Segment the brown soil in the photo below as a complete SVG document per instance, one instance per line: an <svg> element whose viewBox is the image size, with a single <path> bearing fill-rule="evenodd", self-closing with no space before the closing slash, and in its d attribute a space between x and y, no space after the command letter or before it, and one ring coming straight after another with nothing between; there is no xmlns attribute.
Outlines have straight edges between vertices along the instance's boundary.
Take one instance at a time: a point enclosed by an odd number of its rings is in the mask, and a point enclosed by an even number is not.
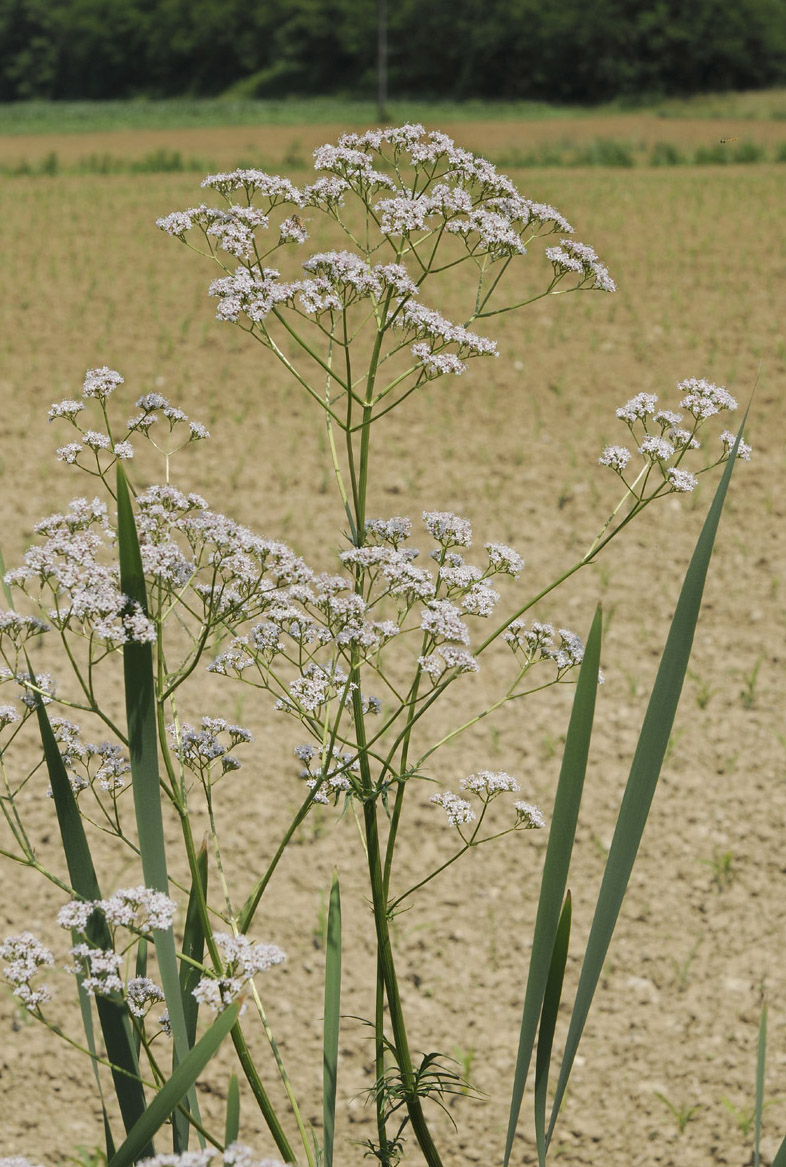
<svg viewBox="0 0 786 1167"><path fill-rule="evenodd" d="M590 1167L695 1167L752 1162L752 1143L725 1103L745 1117L753 1105L757 1028L763 1000L771 1006L762 1163L769 1163L785 1131L786 985L783 835L786 806L784 707L784 283L782 174L773 166L719 171L547 172L515 176L529 196L557 204L607 261L621 288L616 297L564 297L535 307L499 331L502 360L429 390L391 417L375 462L371 514L419 514L423 508L453 510L472 518L477 538L509 541L526 556L527 570L509 594L532 595L580 554L616 500L614 476L596 465L600 446L623 437L613 409L637 391L655 392L671 405L677 379L704 375L746 401L761 366L749 427L756 458L736 470L672 745L555 1137L554 1161ZM317 565L330 565L342 525L315 412L246 336L213 320L206 265L152 228L156 216L200 201L193 176L15 180L0 185L0 236L7 274L0 302L0 393L5 415L0 467L5 505L1 541L7 564L16 563L35 521L91 487L53 459L62 436L44 425L49 402L77 394L85 367L106 363L125 373L130 399L156 386L214 431L210 444L184 457L178 480L265 534L284 539ZM396 954L413 1047L472 1059L471 1080L484 1099L461 1098L449 1107L459 1129L434 1115L446 1167L501 1161L544 837L527 833L478 851L437 880L395 927ZM695 496L651 509L602 559L551 598L541 615L586 633L598 598L606 613L603 688L574 865L574 928L565 997L571 999L627 771L678 588L712 493L707 479ZM337 1164L360 1164L371 1116L361 1094L371 1082L372 1049L361 1018L373 1015L371 926L356 827L326 810L288 853L257 921L258 938L281 944L289 961L261 982L269 1016L307 1118L320 1123L320 1035L324 963L319 916L334 864L341 874L346 936ZM87 1061L22 1016L6 992L0 994L0 1153L53 1165L101 1142L100 1113ZM229 686L205 683L188 715L229 714L255 729L257 747L220 795L224 847L239 902L300 795L288 725ZM572 690L559 688L501 718L445 756L435 775L447 781L485 765L517 774L528 797L550 811ZM0 935L29 928L65 948L52 920L62 900L45 882L3 860L6 893L0 912ZM445 857L452 838L423 790L404 821L396 885L403 888ZM43 860L62 872L51 806L40 782L27 801L30 833ZM469 146L519 145L515 126L452 127ZM204 1112L220 1124L230 1059L227 1052L200 1095ZM56 978L55 1018L75 1037L80 1032L69 977ZM244 1092L241 1137L265 1155L274 1149ZM99 850L105 887L137 880L106 847ZM513 1164L536 1163L526 1100ZM224 131L276 158L272 133L243 130ZM472 710L493 692L483 672L463 691ZM181 136L177 148L218 156L218 148ZM255 1038L265 1076L276 1094L270 1058ZM683 1132L659 1093L678 1111L694 1111ZM730 854L730 879L719 883L713 870ZM330 135L302 130L303 150ZM568 1011L564 1006L556 1041L564 1040ZM528 143L548 128L527 126Z"/></svg>

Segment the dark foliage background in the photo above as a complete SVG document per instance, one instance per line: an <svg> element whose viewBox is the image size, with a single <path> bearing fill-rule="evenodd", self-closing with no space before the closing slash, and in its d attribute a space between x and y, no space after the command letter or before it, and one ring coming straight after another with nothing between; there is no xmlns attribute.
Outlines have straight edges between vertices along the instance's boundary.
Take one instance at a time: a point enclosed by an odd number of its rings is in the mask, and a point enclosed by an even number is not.
<svg viewBox="0 0 786 1167"><path fill-rule="evenodd" d="M577 102L755 88L786 83L786 0L550 0L388 0L390 92L396 97L511 98ZM321 94L371 97L375 89L377 0L0 0L0 101L36 98L77 99L218 95L231 90L239 97Z"/></svg>

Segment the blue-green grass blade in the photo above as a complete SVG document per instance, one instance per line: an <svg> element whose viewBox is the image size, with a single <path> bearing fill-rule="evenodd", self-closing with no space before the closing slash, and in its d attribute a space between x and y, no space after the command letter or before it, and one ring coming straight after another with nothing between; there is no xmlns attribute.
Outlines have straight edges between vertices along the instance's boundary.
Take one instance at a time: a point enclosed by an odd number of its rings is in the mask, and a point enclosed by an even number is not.
<svg viewBox="0 0 786 1167"><path fill-rule="evenodd" d="M324 1167L332 1167L335 1124L338 1046L339 1040L342 945L340 889L337 871L334 870L329 899L327 930L324 1013L323 1066L323 1113L324 1135Z"/></svg>
<svg viewBox="0 0 786 1167"><path fill-rule="evenodd" d="M77 976L77 986L78 998L87 1048L90 1052L98 1096L101 1102L107 1159L114 1153L114 1142L104 1097L104 1093L98 1066L92 1010L92 999L84 988L82 976ZM76 933L72 932L72 938L75 946L80 940ZM135 1049L138 1058L139 1046L135 1042Z"/></svg>
<svg viewBox="0 0 786 1167"><path fill-rule="evenodd" d="M94 901L102 898L94 865L76 800L44 705L38 703L37 714L42 744L71 885L78 896L86 900ZM106 997L96 996L96 1006L109 1061L118 1068L113 1071L113 1083L126 1132L133 1127L145 1109L145 1099L126 1005ZM106 950L111 947L111 938L104 916L95 912L89 921L87 935L90 942ZM90 1033L85 1029L90 1050ZM151 1143L148 1148L150 1155L154 1153ZM28 659L28 672L33 673ZM80 987L80 1007L83 992ZM82 1015L85 1022L85 1010L83 1006ZM89 1023L92 1032L92 1019Z"/></svg>
<svg viewBox="0 0 786 1167"><path fill-rule="evenodd" d="M760 1143L763 1106L767 1027L767 1007L765 1003L762 1008L759 1030L757 1053L756 1084L754 1126L754 1160L753 1167L760 1167Z"/></svg>
<svg viewBox="0 0 786 1167"><path fill-rule="evenodd" d="M227 1094L227 1100L225 1130L225 1147L237 1141L239 1134L240 1104L239 1084L237 1076L234 1072L230 1078Z"/></svg>
<svg viewBox="0 0 786 1167"><path fill-rule="evenodd" d="M143 875L147 887L168 894L168 880L159 774L155 691L152 648L150 643L127 642L123 647L125 693L133 793ZM121 589L131 602L136 602L144 613L148 613L146 589L140 549L128 485L122 463L117 463L118 546ZM173 1036L173 1061L177 1063L185 1058L189 1049L173 933L172 928L153 933L160 975ZM175 1151L187 1150L189 1127L185 1117L179 1111L174 1118ZM195 1116L199 1114L196 1094L191 1090L188 1102Z"/></svg>
<svg viewBox="0 0 786 1167"><path fill-rule="evenodd" d="M240 1002L235 1002L222 1012L196 1045L179 1064L170 1078L157 1094L108 1164L108 1167L130 1167L142 1154L152 1138L187 1094L191 1092L198 1077L218 1049L221 1043L236 1021L240 1008Z"/></svg>
<svg viewBox="0 0 786 1167"><path fill-rule="evenodd" d="M135 964L135 976L138 978L143 978L147 976L147 967L148 943L146 937L140 937L137 944L137 948ZM141 1045L141 1031L135 1027L134 1032L134 1040L137 1056L139 1056Z"/></svg>
<svg viewBox="0 0 786 1167"><path fill-rule="evenodd" d="M535 1072L534 1109L536 1144L538 1153L539 1167L546 1167L545 1116L550 1060L568 953L572 910L571 895L568 891L556 934L553 954L546 987L538 1035Z"/></svg>
<svg viewBox="0 0 786 1167"><path fill-rule="evenodd" d="M568 872L586 771L598 683L602 629L602 615L599 607L593 621L578 679L555 800L544 866L524 1003L503 1167L508 1165L511 1154L553 954Z"/></svg>
<svg viewBox="0 0 786 1167"><path fill-rule="evenodd" d="M197 999L193 995L193 990L199 982L202 974L198 968L187 960L181 960L179 975L181 995L185 1018L188 1046L192 1047L195 1041L199 1006ZM204 954L205 937L199 907L199 896L195 880L190 892L185 924L182 950L184 955L201 964ZM202 896L206 899L208 883L208 863L207 842L204 841L197 855L196 863L197 869L196 876L199 881Z"/></svg>
<svg viewBox="0 0 786 1167"><path fill-rule="evenodd" d="M717 488L685 577L632 763L603 877L580 977L550 1119L547 1144L551 1137L578 1046L591 1005L647 819L670 736L695 634L707 571L742 431L742 426Z"/></svg>

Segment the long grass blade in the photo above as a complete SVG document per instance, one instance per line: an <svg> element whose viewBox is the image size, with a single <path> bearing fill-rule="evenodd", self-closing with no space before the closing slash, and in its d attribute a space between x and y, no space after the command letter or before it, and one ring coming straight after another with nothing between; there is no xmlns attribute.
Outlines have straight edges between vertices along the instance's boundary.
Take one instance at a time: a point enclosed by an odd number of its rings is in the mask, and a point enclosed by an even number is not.
<svg viewBox="0 0 786 1167"><path fill-rule="evenodd" d="M555 945L586 771L598 683L602 629L602 615L599 607L593 621L578 679L555 800L544 866L524 1003L503 1167L508 1165L512 1149Z"/></svg>
<svg viewBox="0 0 786 1167"><path fill-rule="evenodd" d="M240 1002L235 1002L224 1010L186 1057L177 1067L170 1078L160 1090L109 1163L107 1167L129 1167L143 1154L143 1149L187 1094L192 1091L198 1076L214 1055L236 1020L241 1006Z"/></svg>
<svg viewBox="0 0 786 1167"><path fill-rule="evenodd" d="M760 1143L762 1116L764 1105L764 1084L766 1053L767 1021L767 1007L765 1003L762 1008L758 1037L755 1104L754 1127L754 1160L753 1167L760 1167Z"/></svg>
<svg viewBox="0 0 786 1167"><path fill-rule="evenodd" d="M534 1106L535 1130L539 1167L545 1167L546 1159L545 1124L545 1114L550 1060L567 959L571 926L572 906L571 895L568 891L558 926L549 974L545 992L538 1036L535 1075Z"/></svg>
<svg viewBox="0 0 786 1167"><path fill-rule="evenodd" d="M183 955L198 963L203 962L205 939L199 907L199 895L195 880L190 891L182 947ZM180 988L185 1018L188 1046L192 1047L195 1041L199 1006L193 992L202 975L198 967L183 958L180 963ZM208 883L208 855L206 839L202 844L196 858L196 876L201 886L202 897L206 899Z"/></svg>
<svg viewBox="0 0 786 1167"><path fill-rule="evenodd" d="M39 702L37 711L40 734L71 885L78 896L93 902L102 898L87 838L74 794L44 705ZM114 1087L125 1129L129 1131L139 1119L146 1105L129 1018L125 1005L103 996L96 996L96 1007L109 1061L118 1068L112 1071ZM88 924L87 936L91 943L103 949L111 949L112 941L105 919L99 912L94 912ZM86 1020L84 1007L82 1013L89 1047L92 1052L92 1020ZM153 1146L148 1144L145 1154L154 1154ZM28 671L33 671L28 660ZM83 992L80 987L80 1005Z"/></svg>
<svg viewBox="0 0 786 1167"><path fill-rule="evenodd" d="M685 577L638 742L622 801L590 932L568 1033L550 1119L547 1144L551 1137L619 912L647 819L670 736L695 634L707 571L742 431L742 425L717 489Z"/></svg>
<svg viewBox="0 0 786 1167"><path fill-rule="evenodd" d="M123 647L125 693L133 793L143 875L146 886L168 894L168 880L159 774L152 644L129 641ZM126 597L147 615L147 596L139 544L127 480L121 462L117 463L118 547L121 589ZM166 931L155 931L154 938L159 970L174 1041L173 1063L181 1062L188 1053L189 1045L172 927ZM175 1151L187 1150L189 1128L186 1117L179 1112L174 1117ZM192 1090L187 1101L195 1117L199 1114L196 1096Z"/></svg>
<svg viewBox="0 0 786 1167"><path fill-rule="evenodd" d="M225 1145L228 1146L237 1141L239 1134L240 1104L239 1085L237 1075L233 1073L230 1078L227 1094L227 1101L225 1127Z"/></svg>
<svg viewBox="0 0 786 1167"><path fill-rule="evenodd" d="M143 978L147 976L147 971L148 943L146 937L142 937L138 940L135 964L135 976L138 978ZM135 1027L133 1036L137 1057L139 1056L141 1045L141 1029Z"/></svg>
<svg viewBox="0 0 786 1167"><path fill-rule="evenodd" d="M332 1167L335 1125L337 1069L340 1017L341 964L342 958L341 910L338 873L334 870L330 892L327 927L324 1018L323 1061L323 1119L324 1141L324 1167Z"/></svg>

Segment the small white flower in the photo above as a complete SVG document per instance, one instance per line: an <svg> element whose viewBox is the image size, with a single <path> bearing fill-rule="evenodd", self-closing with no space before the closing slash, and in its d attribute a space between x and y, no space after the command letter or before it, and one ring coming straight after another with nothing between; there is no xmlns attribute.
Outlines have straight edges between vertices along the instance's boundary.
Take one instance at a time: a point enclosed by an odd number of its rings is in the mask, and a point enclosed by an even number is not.
<svg viewBox="0 0 786 1167"><path fill-rule="evenodd" d="M692 492L698 484L698 480L694 475L687 471L677 468L670 468L667 473L667 477L673 491L677 492L686 493Z"/></svg>
<svg viewBox="0 0 786 1167"><path fill-rule="evenodd" d="M602 454L599 459L599 464L607 466L618 472L624 470L631 457L631 452L626 447L618 446L609 446L604 449Z"/></svg>
<svg viewBox="0 0 786 1167"><path fill-rule="evenodd" d="M545 827L546 823L545 817L539 807L524 801L516 801L514 804L519 822L517 824L529 829L539 829Z"/></svg>
<svg viewBox="0 0 786 1167"><path fill-rule="evenodd" d="M648 435L644 440L638 450L643 456L648 457L653 461L666 461L674 455L675 451L675 447L665 438L652 435Z"/></svg>
<svg viewBox="0 0 786 1167"><path fill-rule="evenodd" d="M48 420L52 422L55 418L64 417L72 421L77 414L85 409L84 402L77 401L72 399L67 399L57 403L52 404L49 411Z"/></svg>
<svg viewBox="0 0 786 1167"><path fill-rule="evenodd" d="M443 793L436 794L430 798L430 802L442 806L446 813L450 824L457 827L467 824L474 820L476 816L469 802L448 791Z"/></svg>
<svg viewBox="0 0 786 1167"><path fill-rule="evenodd" d="M524 560L513 548L501 543L486 543L485 548L488 554L491 567L496 571L508 574L516 578L524 568Z"/></svg>
<svg viewBox="0 0 786 1167"><path fill-rule="evenodd" d="M633 397L623 406L616 410L617 417L630 423L643 419L654 414L658 400L657 395L642 392Z"/></svg>

